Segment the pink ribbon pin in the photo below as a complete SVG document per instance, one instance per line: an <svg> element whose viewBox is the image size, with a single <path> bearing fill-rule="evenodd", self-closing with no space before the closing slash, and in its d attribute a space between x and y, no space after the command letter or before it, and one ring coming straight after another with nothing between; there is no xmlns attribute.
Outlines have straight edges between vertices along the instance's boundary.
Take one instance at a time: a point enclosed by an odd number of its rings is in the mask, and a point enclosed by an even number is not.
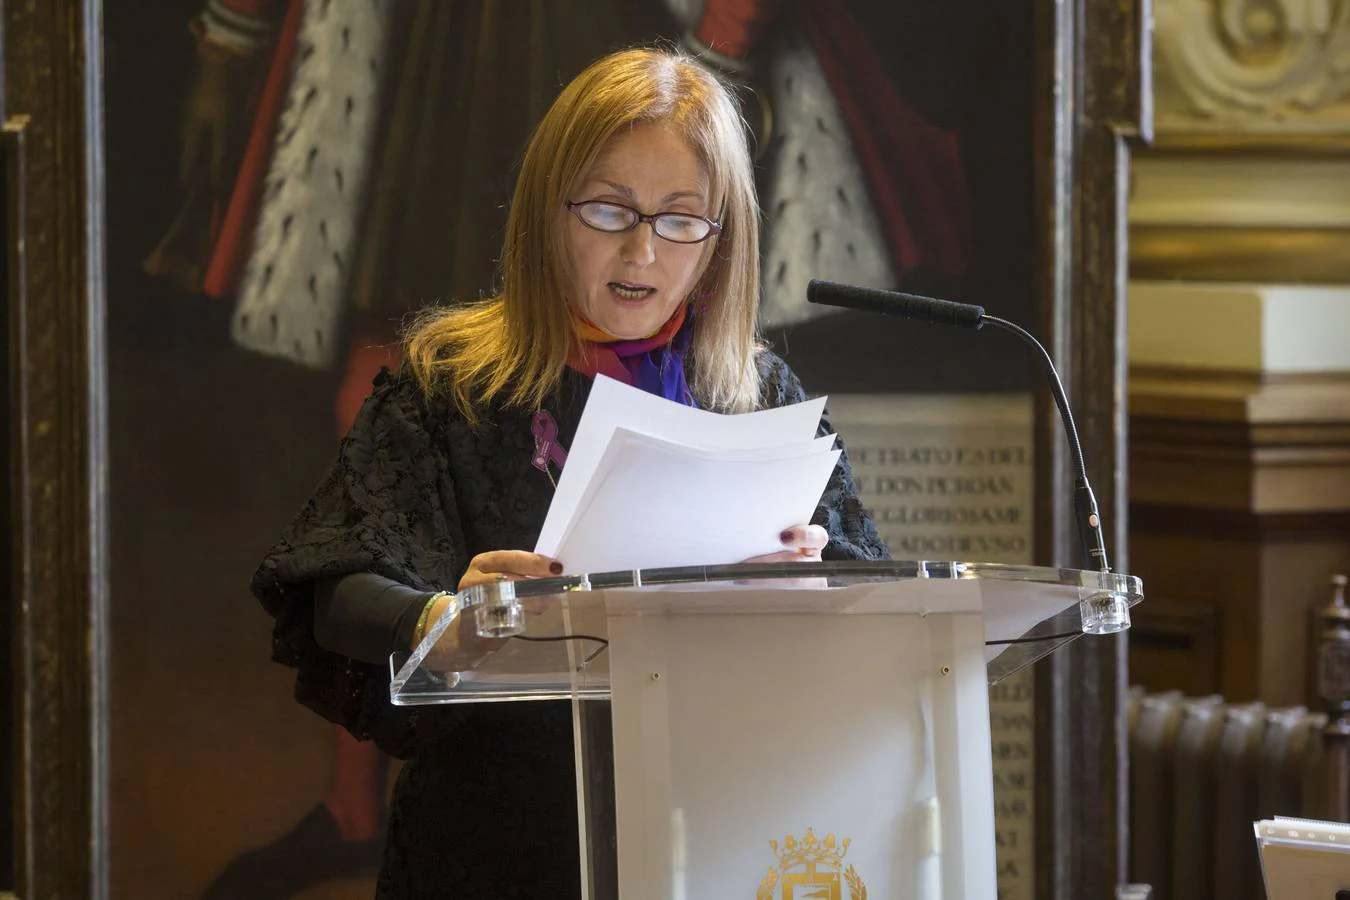
<svg viewBox="0 0 1350 900"><path fill-rule="evenodd" d="M540 410L533 419L532 431L535 439L535 450L532 460L534 467L548 474L550 461L561 471L566 462L567 454L557 440L558 425L548 411Z"/></svg>

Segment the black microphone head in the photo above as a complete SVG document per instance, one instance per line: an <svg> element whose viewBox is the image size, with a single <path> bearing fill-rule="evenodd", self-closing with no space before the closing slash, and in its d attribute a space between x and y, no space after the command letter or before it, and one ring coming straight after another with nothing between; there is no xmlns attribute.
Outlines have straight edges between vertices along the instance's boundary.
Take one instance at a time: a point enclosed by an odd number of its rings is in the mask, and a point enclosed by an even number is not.
<svg viewBox="0 0 1350 900"><path fill-rule="evenodd" d="M984 308L977 305L961 303L918 295L842 284L816 279L809 282L807 292L808 302L887 315L896 315L934 323L978 330L983 326Z"/></svg>

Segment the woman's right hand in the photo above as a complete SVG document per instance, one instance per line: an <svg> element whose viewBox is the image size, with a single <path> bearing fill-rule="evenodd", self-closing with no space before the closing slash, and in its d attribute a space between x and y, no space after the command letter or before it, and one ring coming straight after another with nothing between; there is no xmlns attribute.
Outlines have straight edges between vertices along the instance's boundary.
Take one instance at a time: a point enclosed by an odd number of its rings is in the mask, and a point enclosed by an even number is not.
<svg viewBox="0 0 1350 900"><path fill-rule="evenodd" d="M562 575L565 568L561 562L553 558L532 552L516 550L500 550L481 553L472 558L468 568L460 580L457 589L461 591L479 584L510 580L551 577Z"/></svg>
<svg viewBox="0 0 1350 900"><path fill-rule="evenodd" d="M460 592L475 585L502 581L555 576L562 574L563 566L559 560L531 552L510 550L484 552L473 557L457 588ZM434 668L449 671L470 668L505 642L501 639L483 638L477 634L474 615L470 613L459 615L457 627L446 630L426 663ZM453 595L443 594L435 599L427 617L430 624L438 621L445 613L454 599Z"/></svg>

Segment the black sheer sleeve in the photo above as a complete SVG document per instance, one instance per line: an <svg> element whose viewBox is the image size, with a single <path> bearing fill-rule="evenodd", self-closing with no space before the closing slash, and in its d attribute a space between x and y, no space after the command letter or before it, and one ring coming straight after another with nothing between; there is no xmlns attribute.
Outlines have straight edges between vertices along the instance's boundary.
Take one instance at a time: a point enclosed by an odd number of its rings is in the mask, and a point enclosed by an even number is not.
<svg viewBox="0 0 1350 900"><path fill-rule="evenodd" d="M325 477L260 565L252 580L252 590L274 619L273 660L297 669L296 699L328 719L347 728L357 739L373 739L389 754L404 758L425 742L442 739L463 715L446 707L407 709L390 704L388 663L365 662L322 648L314 637L314 589L317 582L356 572L371 572L422 592L455 587L468 561L449 465L450 446L443 416L430 412L417 383L406 370L398 375L382 372Z"/></svg>
<svg viewBox="0 0 1350 900"><path fill-rule="evenodd" d="M877 532L872 516L864 507L858 495L846 449L844 449L826 487L811 523L825 527L830 541L821 554L824 560L874 560L890 558L889 550ZM809 399L798 378L781 358L769 351L763 351L759 360L762 406L766 408L784 406ZM822 418L817 434L821 436L834 432L827 419ZM839 446L843 446L841 435Z"/></svg>
<svg viewBox="0 0 1350 900"><path fill-rule="evenodd" d="M324 649L361 661L379 664L385 664L393 651L411 648L418 620L435 593L411 588L372 572L361 572L315 582L314 591L314 628L316 642Z"/></svg>

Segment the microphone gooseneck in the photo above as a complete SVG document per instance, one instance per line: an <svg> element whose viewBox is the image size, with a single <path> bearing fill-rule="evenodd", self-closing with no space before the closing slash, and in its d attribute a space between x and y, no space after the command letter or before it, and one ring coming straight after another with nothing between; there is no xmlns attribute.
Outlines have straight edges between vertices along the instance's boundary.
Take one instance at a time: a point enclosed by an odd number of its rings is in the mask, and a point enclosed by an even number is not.
<svg viewBox="0 0 1350 900"><path fill-rule="evenodd" d="M1089 482L1080 440L1060 377L1047 350L1033 335L1013 322L986 314L983 307L912 294L842 284L813 279L808 285L807 298L809 302L873 313L900 316L936 324L979 330L986 324L1011 332L1039 351L1070 447L1075 472L1074 505L1080 540L1086 559L1102 572L1110 572L1110 567L1098 506Z"/></svg>
<svg viewBox="0 0 1350 900"><path fill-rule="evenodd" d="M1081 443L1062 383L1052 359L1043 345L1029 332L1012 322L995 316L983 315L984 322L1015 334L1038 350L1044 364L1053 397L1060 414L1070 447L1075 473L1074 505L1080 538L1085 555L1100 571L1109 572L1110 568L1097 502L1088 480Z"/></svg>

